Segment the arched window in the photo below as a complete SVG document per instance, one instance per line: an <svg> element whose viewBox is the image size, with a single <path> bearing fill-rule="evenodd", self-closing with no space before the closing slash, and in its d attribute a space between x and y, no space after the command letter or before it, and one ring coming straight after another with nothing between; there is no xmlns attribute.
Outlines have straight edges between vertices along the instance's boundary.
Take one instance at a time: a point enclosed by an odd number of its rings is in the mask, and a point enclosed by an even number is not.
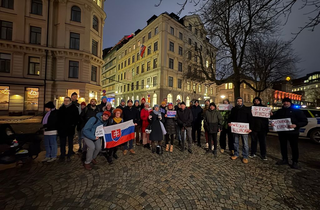
<svg viewBox="0 0 320 210"><path fill-rule="evenodd" d="M153 94L152 107L157 104L157 94Z"/></svg>
<svg viewBox="0 0 320 210"><path fill-rule="evenodd" d="M71 9L71 20L77 22L81 22L81 9L77 6L73 6Z"/></svg>
<svg viewBox="0 0 320 210"><path fill-rule="evenodd" d="M93 18L93 22L92 24L93 30L94 28L97 32L98 31L98 27L99 23L98 19L94 14Z"/></svg>
<svg viewBox="0 0 320 210"><path fill-rule="evenodd" d="M136 98L136 100L139 100L139 95L137 95Z"/></svg>
<svg viewBox="0 0 320 210"><path fill-rule="evenodd" d="M117 98L117 102L116 106L118 106L120 103L120 98Z"/></svg>
<svg viewBox="0 0 320 210"><path fill-rule="evenodd" d="M177 95L176 100L180 99L182 102L182 98L181 95Z"/></svg>
<svg viewBox="0 0 320 210"><path fill-rule="evenodd" d="M167 103L173 103L173 98L172 94L169 93L167 96Z"/></svg>
<svg viewBox="0 0 320 210"><path fill-rule="evenodd" d="M188 95L186 98L186 106L189 106L190 104L190 99Z"/></svg>
<svg viewBox="0 0 320 210"><path fill-rule="evenodd" d="M132 96L132 100L134 103L135 98L134 100L134 96Z"/></svg>

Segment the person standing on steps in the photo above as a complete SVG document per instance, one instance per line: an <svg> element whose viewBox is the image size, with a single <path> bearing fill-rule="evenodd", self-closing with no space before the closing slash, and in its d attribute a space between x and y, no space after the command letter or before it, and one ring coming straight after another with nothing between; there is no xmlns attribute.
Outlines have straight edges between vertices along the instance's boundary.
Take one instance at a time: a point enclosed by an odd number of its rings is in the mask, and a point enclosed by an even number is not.
<svg viewBox="0 0 320 210"><path fill-rule="evenodd" d="M173 148L174 134L176 134L176 121L175 116L173 117L168 117L168 114L167 116L168 111L175 111L172 103L169 103L168 106L167 112L166 111L165 118L165 127L167 134L165 135L166 141L166 151L168 151L173 152ZM169 143L169 139L170 141L170 146Z"/></svg>
<svg viewBox="0 0 320 210"><path fill-rule="evenodd" d="M197 146L201 147L201 135L202 119L202 115L203 111L201 107L199 105L199 100L195 100L195 103L191 109L193 117L192 128L192 138L193 142L197 142ZM197 134L197 140L196 137L196 132Z"/></svg>
<svg viewBox="0 0 320 210"><path fill-rule="evenodd" d="M181 110L180 108L177 112L177 119L178 125L180 129L181 133L181 150L183 153L185 149L185 145L186 137L188 138L188 152L192 154L192 139L191 135L192 129L193 116L191 110L187 108L186 109L186 104L183 102L181 102Z"/></svg>

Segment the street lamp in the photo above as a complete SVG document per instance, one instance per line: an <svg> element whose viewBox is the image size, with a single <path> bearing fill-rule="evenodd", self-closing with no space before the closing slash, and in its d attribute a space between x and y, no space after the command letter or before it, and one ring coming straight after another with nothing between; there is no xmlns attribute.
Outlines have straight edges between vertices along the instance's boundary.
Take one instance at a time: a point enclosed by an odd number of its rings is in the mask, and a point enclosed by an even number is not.
<svg viewBox="0 0 320 210"><path fill-rule="evenodd" d="M223 99L225 98L225 95L223 95L219 96Z"/></svg>
<svg viewBox="0 0 320 210"><path fill-rule="evenodd" d="M149 88L149 85L146 85L146 88Z"/></svg>

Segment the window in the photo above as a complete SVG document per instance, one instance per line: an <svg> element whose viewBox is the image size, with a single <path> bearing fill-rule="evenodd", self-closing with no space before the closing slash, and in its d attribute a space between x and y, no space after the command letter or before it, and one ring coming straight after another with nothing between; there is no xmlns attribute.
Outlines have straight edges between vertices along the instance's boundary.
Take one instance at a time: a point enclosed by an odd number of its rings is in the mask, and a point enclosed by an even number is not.
<svg viewBox="0 0 320 210"><path fill-rule="evenodd" d="M167 96L167 102L169 103L173 103L173 98L172 94L169 93Z"/></svg>
<svg viewBox="0 0 320 210"><path fill-rule="evenodd" d="M1 7L9 9L13 9L14 4L14 0L2 0L1 3Z"/></svg>
<svg viewBox="0 0 320 210"><path fill-rule="evenodd" d="M35 44L40 45L41 43L41 28L39 27L35 27L31 26L30 29L30 44Z"/></svg>
<svg viewBox="0 0 320 210"><path fill-rule="evenodd" d="M182 62L179 62L178 65L178 71L181 72L182 72Z"/></svg>
<svg viewBox="0 0 320 210"><path fill-rule="evenodd" d="M136 90L139 90L139 81L137 81L136 84Z"/></svg>
<svg viewBox="0 0 320 210"><path fill-rule="evenodd" d="M157 58L154 58L153 63L153 69L157 68Z"/></svg>
<svg viewBox="0 0 320 210"><path fill-rule="evenodd" d="M173 52L174 52L174 43L172 42L170 42L169 46L169 50Z"/></svg>
<svg viewBox="0 0 320 210"><path fill-rule="evenodd" d="M71 21L80 22L81 22L81 9L77 6L73 6L71 9Z"/></svg>
<svg viewBox="0 0 320 210"><path fill-rule="evenodd" d="M246 88L246 84L244 82L243 87L245 90Z"/></svg>
<svg viewBox="0 0 320 210"><path fill-rule="evenodd" d="M143 36L142 41L142 45L145 41L145 36Z"/></svg>
<svg viewBox="0 0 320 210"><path fill-rule="evenodd" d="M150 78L147 78L147 88L150 87Z"/></svg>
<svg viewBox="0 0 320 210"><path fill-rule="evenodd" d="M202 45L200 45L200 51L202 51L203 47L202 49Z"/></svg>
<svg viewBox="0 0 320 210"><path fill-rule="evenodd" d="M96 82L97 80L97 67L96 66L92 66L91 73L91 81L92 81Z"/></svg>
<svg viewBox="0 0 320 210"><path fill-rule="evenodd" d="M188 28L191 32L192 30L192 26L193 25L189 24Z"/></svg>
<svg viewBox="0 0 320 210"><path fill-rule="evenodd" d="M122 92L122 85L120 88L120 92ZM119 105L119 102L118 103Z"/></svg>
<svg viewBox="0 0 320 210"><path fill-rule="evenodd" d="M156 27L154 31L154 35L157 35L158 33L158 27Z"/></svg>
<svg viewBox="0 0 320 210"><path fill-rule="evenodd" d="M11 58L11 54L0 53L0 73L10 73Z"/></svg>
<svg viewBox="0 0 320 210"><path fill-rule="evenodd" d="M193 83L193 89L194 93L196 90L196 85L197 84Z"/></svg>
<svg viewBox="0 0 320 210"><path fill-rule="evenodd" d="M0 86L0 110L8 110L9 106L9 101L10 91L9 86Z"/></svg>
<svg viewBox="0 0 320 210"><path fill-rule="evenodd" d="M191 73L191 66L189 64L188 69L188 73Z"/></svg>
<svg viewBox="0 0 320 210"><path fill-rule="evenodd" d="M151 39L151 32L149 32L148 35L148 39Z"/></svg>
<svg viewBox="0 0 320 210"><path fill-rule="evenodd" d="M169 59L169 68L172 69L174 68L174 60L170 58Z"/></svg>
<svg viewBox="0 0 320 210"><path fill-rule="evenodd" d="M136 69L136 73L138 76L139 72L139 66L137 66Z"/></svg>
<svg viewBox="0 0 320 210"><path fill-rule="evenodd" d="M92 28L96 30L97 32L99 27L99 25L98 27L99 23L99 20L98 19L94 14L93 19Z"/></svg>
<svg viewBox="0 0 320 210"><path fill-rule="evenodd" d="M213 93L213 88L210 88L210 92L212 96Z"/></svg>
<svg viewBox="0 0 320 210"><path fill-rule="evenodd" d="M42 15L42 0L32 0L31 11L32 14L41 15Z"/></svg>
<svg viewBox="0 0 320 210"><path fill-rule="evenodd" d="M198 92L201 93L201 85L199 85L198 88Z"/></svg>
<svg viewBox="0 0 320 210"><path fill-rule="evenodd" d="M197 42L195 42L195 50L197 50L198 49L197 44Z"/></svg>
<svg viewBox="0 0 320 210"><path fill-rule="evenodd" d="M131 87L131 91L135 90L134 89L134 83L132 81Z"/></svg>
<svg viewBox="0 0 320 210"><path fill-rule="evenodd" d="M150 55L151 53L151 46L148 46L147 53L147 55Z"/></svg>
<svg viewBox="0 0 320 210"><path fill-rule="evenodd" d="M126 79L126 72L122 73L124 74L124 77L122 78Z"/></svg>
<svg viewBox="0 0 320 210"><path fill-rule="evenodd" d="M122 92L126 92L126 85L125 84L123 89L124 91Z"/></svg>
<svg viewBox="0 0 320 210"><path fill-rule="evenodd" d="M70 35L70 49L74 49L79 50L80 48L80 34L71 32Z"/></svg>
<svg viewBox="0 0 320 210"><path fill-rule="evenodd" d="M168 85L169 87L173 87L173 77L169 76L168 79Z"/></svg>
<svg viewBox="0 0 320 210"><path fill-rule="evenodd" d="M79 62L77 61L69 61L69 78L78 78L79 66Z"/></svg>
<svg viewBox="0 0 320 210"><path fill-rule="evenodd" d="M34 111L38 110L39 94L39 88L26 88L25 91L25 102L24 100L25 105L24 109L30 111Z"/></svg>
<svg viewBox="0 0 320 210"><path fill-rule="evenodd" d="M179 55L183 56L182 55L183 53L183 49L180 45L179 48Z"/></svg>
<svg viewBox="0 0 320 210"><path fill-rule="evenodd" d="M124 67L128 66L127 65L127 61L125 59L124 63Z"/></svg>
<svg viewBox="0 0 320 210"><path fill-rule="evenodd" d="M127 91L130 91L130 84L127 84Z"/></svg>
<svg viewBox="0 0 320 210"><path fill-rule="evenodd" d="M191 86L190 82L187 82L187 90L190 90Z"/></svg>
<svg viewBox="0 0 320 210"><path fill-rule="evenodd" d="M94 40L92 40L92 54L96 56L97 56L98 50L98 42L97 42Z"/></svg>
<svg viewBox="0 0 320 210"><path fill-rule="evenodd" d="M189 52L188 50L188 59L191 60L192 55L190 50Z"/></svg>
<svg viewBox="0 0 320 210"><path fill-rule="evenodd" d="M123 61L121 64L121 69L123 69Z"/></svg>
<svg viewBox="0 0 320 210"><path fill-rule="evenodd" d="M198 30L199 29L195 28L195 35L198 35Z"/></svg>
<svg viewBox="0 0 320 210"><path fill-rule="evenodd" d="M141 73L144 73L144 64L142 64L141 67Z"/></svg>
<svg viewBox="0 0 320 210"><path fill-rule="evenodd" d="M28 74L31 75L40 75L40 58L38 57L29 57L29 67Z"/></svg>
<svg viewBox="0 0 320 210"><path fill-rule="evenodd" d="M141 89L144 89L144 80L142 80L141 83Z"/></svg>
<svg viewBox="0 0 320 210"><path fill-rule="evenodd" d="M190 46L192 43L191 39L189 37L188 42Z"/></svg>
<svg viewBox="0 0 320 210"><path fill-rule="evenodd" d="M228 89L232 89L233 87L233 83L228 83Z"/></svg>
<svg viewBox="0 0 320 210"><path fill-rule="evenodd" d="M12 40L12 36L13 24L14 23L0 20L0 39L7 40Z"/></svg>
<svg viewBox="0 0 320 210"><path fill-rule="evenodd" d="M183 40L183 35L180 31L179 33L179 39L182 40Z"/></svg>
<svg viewBox="0 0 320 210"><path fill-rule="evenodd" d="M132 59L132 63L136 62L135 61L135 56L133 54Z"/></svg>
<svg viewBox="0 0 320 210"><path fill-rule="evenodd" d="M153 87L157 86L157 76L154 76L153 79Z"/></svg>
<svg viewBox="0 0 320 210"><path fill-rule="evenodd" d="M131 61L129 57L128 59L128 65L130 65L130 61Z"/></svg>
<svg viewBox="0 0 320 210"><path fill-rule="evenodd" d="M158 49L158 42L155 42L154 45L154 51L157 51Z"/></svg>
<svg viewBox="0 0 320 210"><path fill-rule="evenodd" d="M137 53L137 62L140 58L139 57L139 53Z"/></svg>
<svg viewBox="0 0 320 210"><path fill-rule="evenodd" d="M170 27L170 31L171 35L174 35L174 28L172 27Z"/></svg>
<svg viewBox="0 0 320 210"><path fill-rule="evenodd" d="M186 105L190 105L190 97L188 95L186 98Z"/></svg>
<svg viewBox="0 0 320 210"><path fill-rule="evenodd" d="M180 79L178 79L178 88L181 89L182 87L182 80Z"/></svg>
<svg viewBox="0 0 320 210"><path fill-rule="evenodd" d="M157 94L153 94L153 99L152 104L153 102L152 106L156 105L157 103Z"/></svg>
<svg viewBox="0 0 320 210"><path fill-rule="evenodd" d="M151 68L151 62L149 62L151 61L147 62L147 70L148 72Z"/></svg>

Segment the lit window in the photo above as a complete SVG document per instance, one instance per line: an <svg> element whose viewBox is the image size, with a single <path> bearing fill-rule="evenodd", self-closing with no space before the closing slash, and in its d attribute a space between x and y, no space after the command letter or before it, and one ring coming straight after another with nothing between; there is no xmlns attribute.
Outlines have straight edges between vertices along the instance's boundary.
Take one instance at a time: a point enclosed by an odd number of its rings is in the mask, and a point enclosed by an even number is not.
<svg viewBox="0 0 320 210"><path fill-rule="evenodd" d="M38 57L29 57L29 69L28 74L31 75L40 75L40 58Z"/></svg>

